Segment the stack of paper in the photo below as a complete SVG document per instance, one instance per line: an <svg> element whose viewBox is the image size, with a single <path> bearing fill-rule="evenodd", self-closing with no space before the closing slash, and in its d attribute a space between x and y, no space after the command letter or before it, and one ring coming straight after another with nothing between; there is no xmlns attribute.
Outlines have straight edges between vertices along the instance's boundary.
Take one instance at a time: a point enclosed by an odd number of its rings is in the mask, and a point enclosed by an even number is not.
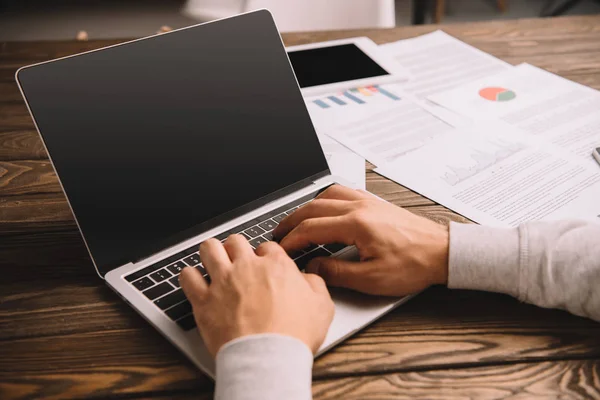
<svg viewBox="0 0 600 400"><path fill-rule="evenodd" d="M306 98L307 106L318 132L334 173L345 177L359 187L364 187L364 158L377 166L377 172L477 222L499 226L514 226L529 220L568 218L581 218L600 221L600 169L592 160L591 151L600 144L600 93L527 64L514 67L442 32L437 32L380 46L381 51L386 52L411 73L412 79L408 82L354 89L345 93Z"/></svg>
<svg viewBox="0 0 600 400"><path fill-rule="evenodd" d="M529 138L527 134L499 121L484 121L442 136L422 148L378 169L376 171L479 223L495 226L515 226L530 220L569 218L594 219L600 212L600 169L587 164L551 144Z"/></svg>
<svg viewBox="0 0 600 400"><path fill-rule="evenodd" d="M570 81L528 64L522 64L505 72L486 78L473 81L451 90L430 96L429 99L442 106L474 120L485 118L495 118L522 129L529 134L543 138L591 163L593 159L591 154L593 149L600 144L600 93L593 89Z"/></svg>

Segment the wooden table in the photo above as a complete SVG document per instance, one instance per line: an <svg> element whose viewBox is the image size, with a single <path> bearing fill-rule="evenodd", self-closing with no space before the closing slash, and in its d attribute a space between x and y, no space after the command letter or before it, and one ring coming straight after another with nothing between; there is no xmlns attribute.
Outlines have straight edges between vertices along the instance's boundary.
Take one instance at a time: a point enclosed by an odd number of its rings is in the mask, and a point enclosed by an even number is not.
<svg viewBox="0 0 600 400"><path fill-rule="evenodd" d="M129 398L212 398L213 384L106 286L95 273L56 179L14 81L14 72L20 66L111 44L116 41L86 42L53 42L1 43L0 54L0 398L102 398L110 395ZM600 324L562 312L535 308L503 295L465 291L452 291L439 287L430 289L315 361L313 393L316 399L477 398L600 398ZM443 30L511 63L528 62L600 90L600 16L449 25ZM398 205L441 222L465 219L404 188L367 170L367 189ZM288 45L366 35L380 43L411 37L438 29L433 25L397 29L291 34L283 36Z"/></svg>

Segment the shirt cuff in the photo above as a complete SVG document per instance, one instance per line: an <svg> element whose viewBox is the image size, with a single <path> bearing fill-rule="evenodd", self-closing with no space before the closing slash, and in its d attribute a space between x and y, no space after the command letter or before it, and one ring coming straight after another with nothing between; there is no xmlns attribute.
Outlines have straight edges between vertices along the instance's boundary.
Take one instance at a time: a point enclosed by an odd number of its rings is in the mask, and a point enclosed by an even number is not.
<svg viewBox="0 0 600 400"><path fill-rule="evenodd" d="M498 292L508 294L518 298L519 294L520 266L520 236L518 228L511 229L495 228L469 224L454 223L450 223L449 273L448 287L456 289L467 289Z"/></svg>
<svg viewBox="0 0 600 400"><path fill-rule="evenodd" d="M311 383L312 375L313 355L310 349L301 341L293 337L276 334L257 334L243 337L230 341L219 350L216 357L216 380L215 399L220 400L256 399L267 400L273 399L308 400L312 398Z"/></svg>

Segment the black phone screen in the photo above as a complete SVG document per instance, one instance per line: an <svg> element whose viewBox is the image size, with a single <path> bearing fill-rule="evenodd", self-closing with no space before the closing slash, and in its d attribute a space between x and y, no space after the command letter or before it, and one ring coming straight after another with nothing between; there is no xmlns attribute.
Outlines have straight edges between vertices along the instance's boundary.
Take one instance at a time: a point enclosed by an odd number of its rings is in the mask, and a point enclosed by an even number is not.
<svg viewBox="0 0 600 400"><path fill-rule="evenodd" d="M288 52L289 57L300 86L302 88L380 76L390 75L389 73L365 53L360 48L354 44L347 44L343 45L312 49L293 51Z"/></svg>

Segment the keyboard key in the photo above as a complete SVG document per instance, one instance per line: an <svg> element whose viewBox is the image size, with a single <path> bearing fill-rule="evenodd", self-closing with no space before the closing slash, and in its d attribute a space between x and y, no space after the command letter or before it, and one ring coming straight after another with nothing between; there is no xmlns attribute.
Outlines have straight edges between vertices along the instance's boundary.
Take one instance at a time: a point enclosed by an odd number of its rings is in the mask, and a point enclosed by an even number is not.
<svg viewBox="0 0 600 400"><path fill-rule="evenodd" d="M287 214L285 213L283 213L278 215L274 217L273 216L273 220L279 224L282 220L286 218Z"/></svg>
<svg viewBox="0 0 600 400"><path fill-rule="evenodd" d="M181 287L180 286L179 277L178 275L170 279L169 280L170 283L177 288Z"/></svg>
<svg viewBox="0 0 600 400"><path fill-rule="evenodd" d="M139 290L142 291L154 285L153 281L147 277L144 277L134 282L133 283L134 287Z"/></svg>
<svg viewBox="0 0 600 400"><path fill-rule="evenodd" d="M168 282L164 282L162 283L143 292L142 292L148 299L153 300L167 293L168 293L174 289Z"/></svg>
<svg viewBox="0 0 600 400"><path fill-rule="evenodd" d="M314 250L319 246L317 245L312 244L302 250L306 253L308 253Z"/></svg>
<svg viewBox="0 0 600 400"><path fill-rule="evenodd" d="M202 275L207 282L208 283L210 284L210 278L206 270L202 264L199 265L194 268L197 268L198 270Z"/></svg>
<svg viewBox="0 0 600 400"><path fill-rule="evenodd" d="M294 260L298 258L304 254L305 254L304 251L300 250L298 250L288 254L290 258L294 259Z"/></svg>
<svg viewBox="0 0 600 400"><path fill-rule="evenodd" d="M228 230L214 237L216 239L222 242L228 238L231 234L235 233L235 231L233 230Z"/></svg>
<svg viewBox="0 0 600 400"><path fill-rule="evenodd" d="M343 249L349 246L346 245L341 243L333 243L331 244L323 245L323 247L329 251L334 254Z"/></svg>
<svg viewBox="0 0 600 400"><path fill-rule="evenodd" d="M173 320L177 320L191 313L192 313L192 307L188 300L183 302L169 309L165 312L167 316Z"/></svg>
<svg viewBox="0 0 600 400"><path fill-rule="evenodd" d="M182 289L179 289L174 292L160 298L154 302L158 307L164 310L173 306L187 299Z"/></svg>
<svg viewBox="0 0 600 400"><path fill-rule="evenodd" d="M266 231L271 231L276 228L277 224L275 221L269 219L269 220L263 222L258 225L260 227Z"/></svg>
<svg viewBox="0 0 600 400"><path fill-rule="evenodd" d="M187 257L183 260L186 264L190 266L194 266L198 264L200 264L201 261L199 253L195 253Z"/></svg>
<svg viewBox="0 0 600 400"><path fill-rule="evenodd" d="M262 235L262 237L266 239L268 241L272 241L273 239L273 234L272 232L268 232Z"/></svg>
<svg viewBox="0 0 600 400"><path fill-rule="evenodd" d="M132 282L136 280L170 264L184 257L185 257L198 250L198 244L187 249L172 255L154 264L147 267L141 269L125 277L128 282Z"/></svg>
<svg viewBox="0 0 600 400"><path fill-rule="evenodd" d="M168 270L174 275L176 275L180 273L181 271L186 265L183 261L179 261L175 263L168 266L167 267Z"/></svg>
<svg viewBox="0 0 600 400"><path fill-rule="evenodd" d="M179 276L180 275L178 275L169 279L169 281L174 287L178 288L180 287ZM196 265L195 268L197 268L203 276L207 276L207 273L203 266L200 264L201 265Z"/></svg>
<svg viewBox="0 0 600 400"><path fill-rule="evenodd" d="M157 270L161 268L170 263L170 261L164 260L161 261L154 264L139 270L125 277L125 278L128 282L132 282Z"/></svg>
<svg viewBox="0 0 600 400"><path fill-rule="evenodd" d="M257 226L255 226L243 231L252 238L254 238L265 233L265 230Z"/></svg>
<svg viewBox="0 0 600 400"><path fill-rule="evenodd" d="M164 269L159 270L149 276L158 283L163 281L168 278L172 276L172 274L168 271L163 268Z"/></svg>
<svg viewBox="0 0 600 400"><path fill-rule="evenodd" d="M251 237L243 232L239 232L239 234L245 238L246 240L250 240L251 238Z"/></svg>
<svg viewBox="0 0 600 400"><path fill-rule="evenodd" d="M269 241L261 236L258 237L250 241L250 245L256 249L260 244L268 242Z"/></svg>
<svg viewBox="0 0 600 400"><path fill-rule="evenodd" d="M326 257L331 255L328 251L322 248L318 248L317 250L313 251L310 253L306 254L299 258L295 260L295 261L297 265L300 270L304 270L308 264L311 260L317 257Z"/></svg>
<svg viewBox="0 0 600 400"><path fill-rule="evenodd" d="M187 331L192 329L197 326L196 325L196 324L193 314L191 314L181 319L176 321L179 326L184 330Z"/></svg>
<svg viewBox="0 0 600 400"><path fill-rule="evenodd" d="M203 275L207 274L206 270L202 264L198 265L194 268L197 268L202 274Z"/></svg>

